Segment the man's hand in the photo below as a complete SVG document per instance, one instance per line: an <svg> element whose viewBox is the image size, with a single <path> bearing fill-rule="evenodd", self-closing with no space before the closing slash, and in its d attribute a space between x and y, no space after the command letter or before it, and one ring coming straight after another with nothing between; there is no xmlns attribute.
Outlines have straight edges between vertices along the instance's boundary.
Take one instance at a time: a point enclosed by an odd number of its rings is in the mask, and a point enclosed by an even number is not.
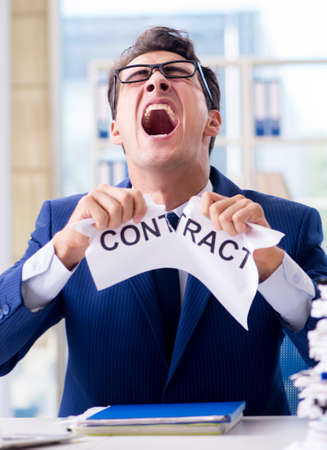
<svg viewBox="0 0 327 450"><path fill-rule="evenodd" d="M95 189L80 199L73 213L65 227L54 236L53 240L55 253L67 268L71 270L83 259L86 250L89 244L88 238L71 228L70 224L86 218L93 218L95 221L95 227L99 229L109 228L113 229L118 227L123 223L133 219L136 223L140 221L146 212L146 204L143 196L140 191L127 188L122 188L112 187L105 184L101 184Z"/></svg>
<svg viewBox="0 0 327 450"><path fill-rule="evenodd" d="M202 213L210 219L215 229L219 230L223 230L232 236L251 230L247 223L252 223L261 225L270 229L270 226L266 219L261 205L241 195L236 195L232 197L226 197L213 192L205 192L201 198L201 207ZM282 262L284 254L283 250L277 247L272 247L268 248L260 249L255 250L253 256L259 272L259 281L262 282L271 275Z"/></svg>

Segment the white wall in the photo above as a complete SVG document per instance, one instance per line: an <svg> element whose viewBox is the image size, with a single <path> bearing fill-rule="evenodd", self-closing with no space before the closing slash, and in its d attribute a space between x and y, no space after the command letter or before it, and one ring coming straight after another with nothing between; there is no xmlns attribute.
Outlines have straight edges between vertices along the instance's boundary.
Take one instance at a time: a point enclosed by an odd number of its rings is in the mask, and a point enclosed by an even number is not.
<svg viewBox="0 0 327 450"><path fill-rule="evenodd" d="M11 215L10 210L11 197L10 192L10 151L11 119L10 96L10 0L2 0L0 11L0 68L0 134L0 208L1 212L0 229L0 273L9 267L11 256L11 234L10 219ZM0 416L10 416L9 395L9 382L8 378L0 378Z"/></svg>

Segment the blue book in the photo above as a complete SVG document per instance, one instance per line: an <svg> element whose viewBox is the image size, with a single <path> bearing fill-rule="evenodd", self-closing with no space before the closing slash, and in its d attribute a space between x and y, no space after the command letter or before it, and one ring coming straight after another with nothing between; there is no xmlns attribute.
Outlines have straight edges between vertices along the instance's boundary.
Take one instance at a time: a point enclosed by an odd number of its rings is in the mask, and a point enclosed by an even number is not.
<svg viewBox="0 0 327 450"><path fill-rule="evenodd" d="M122 434L126 435L139 434L176 434L221 434L226 432L241 420L245 406L245 402L237 401L233 402L219 402L162 404L146 404L114 405L104 408L99 408L95 414L88 416L84 413L83 418L78 424L78 430L88 434L107 435L111 435Z"/></svg>

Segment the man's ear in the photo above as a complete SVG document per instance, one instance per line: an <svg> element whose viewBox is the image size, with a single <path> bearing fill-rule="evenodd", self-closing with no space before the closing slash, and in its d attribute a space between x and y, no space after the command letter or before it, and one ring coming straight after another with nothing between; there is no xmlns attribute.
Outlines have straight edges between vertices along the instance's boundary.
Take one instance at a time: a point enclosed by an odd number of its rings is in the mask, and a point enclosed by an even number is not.
<svg viewBox="0 0 327 450"><path fill-rule="evenodd" d="M122 141L118 127L117 122L114 120L113 120L110 125L110 135L112 143L116 145L122 145Z"/></svg>
<svg viewBox="0 0 327 450"><path fill-rule="evenodd" d="M209 111L209 113L207 123L205 128L204 133L207 136L216 136L219 134L222 121L221 116L218 110L213 109Z"/></svg>

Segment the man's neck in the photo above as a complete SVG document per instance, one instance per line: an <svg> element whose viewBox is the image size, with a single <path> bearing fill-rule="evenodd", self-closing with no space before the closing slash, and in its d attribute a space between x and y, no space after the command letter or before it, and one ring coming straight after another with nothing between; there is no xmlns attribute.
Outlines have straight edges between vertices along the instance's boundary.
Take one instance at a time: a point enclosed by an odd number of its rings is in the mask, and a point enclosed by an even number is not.
<svg viewBox="0 0 327 450"><path fill-rule="evenodd" d="M163 204L166 206L166 210L171 210L184 203L189 200L190 197L197 194L205 187L208 182L209 174L209 167L204 168L197 168L197 170L187 169L180 171L173 170L167 171L160 170L156 171L147 171L142 174L133 172L131 176L131 182L133 187L145 194L150 194L153 201L158 204Z"/></svg>

